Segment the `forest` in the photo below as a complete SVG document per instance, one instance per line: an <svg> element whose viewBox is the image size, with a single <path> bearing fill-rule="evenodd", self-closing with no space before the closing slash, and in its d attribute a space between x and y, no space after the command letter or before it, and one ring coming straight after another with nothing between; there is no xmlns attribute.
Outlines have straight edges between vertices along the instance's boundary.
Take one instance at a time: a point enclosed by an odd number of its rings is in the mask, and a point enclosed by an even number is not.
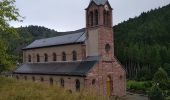
<svg viewBox="0 0 170 100"><path fill-rule="evenodd" d="M129 79L130 78L140 80L150 80L157 69L160 67L164 68L170 76L170 5L167 5L167 6L147 12L143 13L138 17L136 17L127 21L114 26L115 36L115 45L116 55L119 60L120 60L127 70Z"/></svg>
<svg viewBox="0 0 170 100"><path fill-rule="evenodd" d="M167 6L142 13L140 16L134 18L130 18L130 19L119 24L113 27L115 39L115 55L120 61L123 65L127 71L127 74L129 79L143 80L148 80L152 79L153 75L157 70L158 68L162 67L169 75L170 77L170 5L167 5ZM7 70L13 69L15 68L17 63L22 63L22 48L24 47L33 41L37 39L62 35L69 34L73 32L59 32L40 26L28 26L26 27L21 27L16 29L17 34L13 35L9 35L5 32L2 31L0 37L0 72ZM84 31L84 28L80 29L75 31Z"/></svg>

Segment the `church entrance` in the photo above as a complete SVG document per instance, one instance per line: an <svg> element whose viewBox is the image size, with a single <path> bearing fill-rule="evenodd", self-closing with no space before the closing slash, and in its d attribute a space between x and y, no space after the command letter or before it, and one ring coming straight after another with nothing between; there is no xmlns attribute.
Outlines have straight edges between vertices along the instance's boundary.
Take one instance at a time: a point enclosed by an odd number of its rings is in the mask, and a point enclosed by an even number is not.
<svg viewBox="0 0 170 100"><path fill-rule="evenodd" d="M110 96L111 96L113 89L113 79L112 81L111 76L107 76L106 87L107 85L106 89L107 87L107 95Z"/></svg>

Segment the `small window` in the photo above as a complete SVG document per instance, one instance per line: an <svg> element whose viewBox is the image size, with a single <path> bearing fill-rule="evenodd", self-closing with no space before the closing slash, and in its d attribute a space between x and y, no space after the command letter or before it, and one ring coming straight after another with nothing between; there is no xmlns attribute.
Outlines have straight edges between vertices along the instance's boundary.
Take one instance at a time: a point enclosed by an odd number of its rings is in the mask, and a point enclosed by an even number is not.
<svg viewBox="0 0 170 100"><path fill-rule="evenodd" d="M91 22L90 20L90 22L91 24L89 25L93 26L93 12L91 10L90 15Z"/></svg>
<svg viewBox="0 0 170 100"><path fill-rule="evenodd" d="M40 80L42 81L40 82L44 82L44 78L42 76Z"/></svg>
<svg viewBox="0 0 170 100"><path fill-rule="evenodd" d="M98 12L99 11L95 10L95 25L98 25Z"/></svg>
<svg viewBox="0 0 170 100"><path fill-rule="evenodd" d="M111 25L110 24L110 14L108 10L107 12L107 26Z"/></svg>
<svg viewBox="0 0 170 100"><path fill-rule="evenodd" d="M73 61L75 61L77 60L77 53L78 52L74 51L72 53L73 57L72 55L73 59L72 57Z"/></svg>
<svg viewBox="0 0 170 100"><path fill-rule="evenodd" d="M56 53L53 53L53 61L56 61L57 60L57 56Z"/></svg>
<svg viewBox="0 0 170 100"><path fill-rule="evenodd" d="M40 62L40 57L38 53L37 56L37 62Z"/></svg>
<svg viewBox="0 0 170 100"><path fill-rule="evenodd" d="M111 45L107 44L105 46L105 51L108 53L109 52L111 47L109 46Z"/></svg>
<svg viewBox="0 0 170 100"><path fill-rule="evenodd" d="M96 84L96 80L94 78L92 81L92 85L95 85Z"/></svg>
<svg viewBox="0 0 170 100"><path fill-rule="evenodd" d="M64 87L64 80L62 79L60 79L60 83L61 87Z"/></svg>
<svg viewBox="0 0 170 100"><path fill-rule="evenodd" d="M50 78L50 85L53 85L53 78Z"/></svg>
<svg viewBox="0 0 170 100"><path fill-rule="evenodd" d="M35 81L35 77L33 75L32 79L33 83Z"/></svg>
<svg viewBox="0 0 170 100"><path fill-rule="evenodd" d="M48 62L48 56L45 52L44 57L44 61L47 62Z"/></svg>
<svg viewBox="0 0 170 100"><path fill-rule="evenodd" d="M105 10L103 12L104 20L103 18L104 24L105 25L106 25L107 19L107 14Z"/></svg>
<svg viewBox="0 0 170 100"><path fill-rule="evenodd" d="M28 62L31 62L31 55L28 55Z"/></svg>
<svg viewBox="0 0 170 100"><path fill-rule="evenodd" d="M27 80L27 76L24 76L24 79Z"/></svg>
<svg viewBox="0 0 170 100"><path fill-rule="evenodd" d="M66 61L66 53L64 51L62 54L62 61Z"/></svg>
<svg viewBox="0 0 170 100"><path fill-rule="evenodd" d="M80 82L77 78L75 86L76 87L76 91L80 91Z"/></svg>

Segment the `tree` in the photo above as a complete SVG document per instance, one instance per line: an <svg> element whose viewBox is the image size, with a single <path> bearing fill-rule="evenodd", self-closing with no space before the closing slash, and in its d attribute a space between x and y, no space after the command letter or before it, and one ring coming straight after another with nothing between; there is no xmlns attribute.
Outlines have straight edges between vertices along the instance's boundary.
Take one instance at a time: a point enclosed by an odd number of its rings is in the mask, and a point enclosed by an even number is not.
<svg viewBox="0 0 170 100"><path fill-rule="evenodd" d="M168 89L167 88L168 82L168 76L166 72L163 68L159 68L157 72L154 74L153 81L155 84L159 84L159 87L164 90Z"/></svg>
<svg viewBox="0 0 170 100"><path fill-rule="evenodd" d="M149 96L149 100L165 100L166 94L165 90L167 89L168 85L168 76L165 70L164 69L160 67L156 73L154 74L153 81L154 82L153 85L150 90L148 96Z"/></svg>
<svg viewBox="0 0 170 100"><path fill-rule="evenodd" d="M0 1L0 31L7 32L11 32L11 28L8 22L11 21L22 21L20 19L21 17L18 11L18 10L14 4L15 2L15 0L4 0Z"/></svg>
<svg viewBox="0 0 170 100"><path fill-rule="evenodd" d="M18 11L18 10L14 4L15 2L15 0L4 0L0 1L0 72L11 67L11 65L13 61L10 59L12 59L10 55L9 55L7 51L8 51L8 47L9 47L7 42L8 42L7 38L11 36L13 36L17 34L14 28L10 27L9 22L12 21L21 21L20 19L21 17Z"/></svg>

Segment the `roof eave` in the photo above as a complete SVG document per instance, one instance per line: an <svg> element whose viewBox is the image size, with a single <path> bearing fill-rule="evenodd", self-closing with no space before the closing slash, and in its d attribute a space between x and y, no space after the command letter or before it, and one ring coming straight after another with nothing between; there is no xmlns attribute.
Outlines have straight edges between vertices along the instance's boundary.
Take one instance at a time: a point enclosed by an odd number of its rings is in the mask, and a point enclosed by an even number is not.
<svg viewBox="0 0 170 100"><path fill-rule="evenodd" d="M68 74L70 73L66 74L62 74L48 73L49 74L43 73L23 73L17 72L13 72L13 74L17 74L30 75L50 75L63 76L74 76L78 77L76 76L81 77L86 77L88 75L86 74L78 74L80 75L76 74L78 75L74 74Z"/></svg>
<svg viewBox="0 0 170 100"><path fill-rule="evenodd" d="M22 49L23 51L26 50L36 49L45 48L58 46L63 46L67 45L80 44L84 44L86 42L84 41L80 42L72 43L63 44L51 45L47 46L35 47L27 48L27 47Z"/></svg>

